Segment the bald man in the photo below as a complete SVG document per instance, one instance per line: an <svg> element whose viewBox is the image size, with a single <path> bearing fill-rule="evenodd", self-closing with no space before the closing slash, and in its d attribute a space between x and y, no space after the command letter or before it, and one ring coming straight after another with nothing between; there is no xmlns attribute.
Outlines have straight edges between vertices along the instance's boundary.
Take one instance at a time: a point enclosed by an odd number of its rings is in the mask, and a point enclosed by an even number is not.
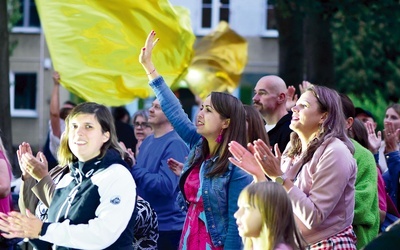
<svg viewBox="0 0 400 250"><path fill-rule="evenodd" d="M268 133L271 147L277 143L281 152L283 152L290 139L290 134L292 131L289 127L291 120L292 113L287 111L286 106L286 102L287 88L285 82L280 77L273 75L269 75L261 78L257 83L254 89L253 104L255 108L257 108L262 115L266 123L265 127Z"/></svg>

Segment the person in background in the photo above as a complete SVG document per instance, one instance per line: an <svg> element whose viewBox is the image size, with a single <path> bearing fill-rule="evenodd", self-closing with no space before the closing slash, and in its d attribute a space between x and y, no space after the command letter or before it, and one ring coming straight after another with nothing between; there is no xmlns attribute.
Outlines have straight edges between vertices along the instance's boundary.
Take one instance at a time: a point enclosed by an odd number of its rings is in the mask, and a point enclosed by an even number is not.
<svg viewBox="0 0 400 250"><path fill-rule="evenodd" d="M356 237L352 228L352 224L354 216L354 189L356 177L356 163L353 157L354 147L346 133L345 126L345 120L339 95L336 91L322 86L313 85L301 95L296 104L292 109L293 115L290 126L294 133L292 133L290 143L281 156L278 146L275 146L275 156L266 144L260 140L248 145L248 150L233 140L229 145L229 149L233 156L229 160L252 175L256 182L265 181L267 176L284 187L292 202L296 222L304 239L309 244L308 249L356 249Z"/></svg>
<svg viewBox="0 0 400 250"><path fill-rule="evenodd" d="M355 185L355 200L354 217L352 225L357 238L357 249L360 249L377 236L379 232L380 223L378 199L378 179L376 166L373 154L368 149L364 147L357 141L353 139L358 132L354 126L355 108L350 98L344 94L340 94L343 111L346 121L346 131L354 146L355 150L354 155L357 165L357 173Z"/></svg>
<svg viewBox="0 0 400 250"><path fill-rule="evenodd" d="M118 141L123 142L126 147L131 149L134 150L136 146L137 142L136 138L135 138L133 129L131 125L130 124L130 115L128 111L125 107L121 106L120 107L116 107L112 109L112 112L115 124L116 131L118 139Z"/></svg>
<svg viewBox="0 0 400 250"><path fill-rule="evenodd" d="M61 135L65 130L65 120L68 115L71 111L76 105L76 104L70 101L66 101L60 109L60 76L58 72L54 70L53 75L53 83L54 83L50 101L50 110L49 143L49 149L53 158L57 160L57 155L58 149L60 145L60 139ZM53 166L51 164L50 170ZM54 166L58 164L56 162Z"/></svg>
<svg viewBox="0 0 400 250"><path fill-rule="evenodd" d="M11 185L12 175L10 162L7 156L7 153L3 144L1 137L0 138L0 213L8 214L12 209L12 204ZM0 236L0 249L5 250L10 250L14 249L12 243L8 240Z"/></svg>
<svg viewBox="0 0 400 250"><path fill-rule="evenodd" d="M292 115L291 112L286 110L287 94L287 88L285 82L280 77L272 75L261 77L254 88L253 105L254 107L259 110L266 123L265 128L268 133L269 139L269 144L273 147L277 143L281 152L283 152L287 145L290 139L290 134L292 131L289 127Z"/></svg>
<svg viewBox="0 0 400 250"><path fill-rule="evenodd" d="M8 214L0 213L0 230L6 232L1 235L8 238L20 237L29 239L36 249L77 249L133 249L132 243L133 241L134 209L136 202L136 184L129 171L129 167L123 159L125 153L118 144L112 116L108 108L100 104L88 102L80 104L73 109L66 120L66 130L61 140L58 156L61 166L69 165L71 173L63 176L56 186L48 211L48 221L44 222L27 211L27 216L17 212L12 212Z"/></svg>
<svg viewBox="0 0 400 250"><path fill-rule="evenodd" d="M304 243L300 233L297 228L295 221L291 202L286 192L282 186L273 182L260 182L250 184L241 192L238 201L238 209L234 215L239 231L244 243L244 250L260 249L267 250L285 250L304 249Z"/></svg>
<svg viewBox="0 0 400 250"><path fill-rule="evenodd" d="M229 94L220 92L213 92L204 100L197 115L196 125L193 124L183 110L179 101L156 70L151 59L153 49L159 39L155 39L156 34L153 30L148 36L145 45L140 54L139 59L150 81L150 85L160 103L162 110L177 132L190 148L190 152L183 168L179 183L181 192L177 199L183 210L188 210L181 238L179 249L202 250L206 249L217 250L223 249L236 250L241 249L241 240L233 215L237 208L237 202L240 191L252 181L251 176L228 162L230 154L226 147L229 141L236 140L244 146L247 141L245 119L245 111L241 102L235 97Z"/></svg>
<svg viewBox="0 0 400 250"><path fill-rule="evenodd" d="M153 134L146 137L140 147L140 153L136 159L136 164L132 169L132 174L137 184L138 195L149 202L154 209L158 216L159 236L157 245L159 249L177 249L182 231L185 215L176 204L176 199L179 191L178 184L179 178L169 170L167 163L167 159L174 158L180 161L184 161L189 151L187 146L174 129L162 110L159 102L157 99L153 101L152 106L149 110L149 116L148 123L153 129Z"/></svg>
<svg viewBox="0 0 400 250"><path fill-rule="evenodd" d="M365 124L368 122L371 122L373 125L375 130L377 126L377 122L376 124L374 117L371 112L360 107L356 107L355 110L355 118L359 119L360 120Z"/></svg>
<svg viewBox="0 0 400 250"><path fill-rule="evenodd" d="M153 128L149 125L148 120L149 113L148 110L144 110L139 110L133 114L132 119L132 121L134 129L134 135L137 141L135 149L135 156L137 157L139 153L139 150L140 146L145 138L152 133L153 133Z"/></svg>

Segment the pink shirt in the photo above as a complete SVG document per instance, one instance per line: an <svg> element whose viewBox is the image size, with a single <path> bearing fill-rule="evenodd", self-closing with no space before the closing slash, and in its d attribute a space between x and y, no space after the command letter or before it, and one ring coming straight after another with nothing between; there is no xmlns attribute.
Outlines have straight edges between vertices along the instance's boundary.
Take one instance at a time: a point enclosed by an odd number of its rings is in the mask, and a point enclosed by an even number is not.
<svg viewBox="0 0 400 250"><path fill-rule="evenodd" d="M281 168L286 173L287 177L293 180L299 171L296 181L294 179L294 185L288 192L289 197L291 198L296 221L301 232L307 243L312 244L339 233L351 225L354 217L354 190L356 175L356 163L350 151L343 142L336 138L332 138L325 141L315 152L311 160L302 167L300 162L286 156L287 149L283 154Z"/></svg>
<svg viewBox="0 0 400 250"><path fill-rule="evenodd" d="M7 213L11 211L12 205L12 196L11 191L8 196L0 199L0 212ZM3 151L0 150L0 159L5 160L8 168L9 176L10 180L12 179L11 168L10 164L9 163L6 159L4 154Z"/></svg>

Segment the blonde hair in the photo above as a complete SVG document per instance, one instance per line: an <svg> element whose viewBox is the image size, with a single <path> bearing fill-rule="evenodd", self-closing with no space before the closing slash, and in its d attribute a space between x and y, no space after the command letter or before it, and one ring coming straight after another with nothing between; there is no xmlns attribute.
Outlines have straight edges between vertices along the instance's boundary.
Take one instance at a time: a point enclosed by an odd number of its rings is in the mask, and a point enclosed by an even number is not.
<svg viewBox="0 0 400 250"><path fill-rule="evenodd" d="M278 244L283 243L289 245L294 249L304 249L304 242L297 228L294 217L291 201L283 187L281 185L274 182L259 182L248 185L240 194L239 201L247 203L252 207L260 211L262 222L262 228L259 236L265 244L262 248L264 250L274 250ZM244 237L243 240L245 250L249 250L253 248L251 239Z"/></svg>
<svg viewBox="0 0 400 250"><path fill-rule="evenodd" d="M60 142L60 146L58 152L58 159L61 166L64 166L76 161L78 160L73 154L70 149L68 143L69 137L70 121L75 117L82 114L93 114L99 123L101 127L103 133L109 132L110 136L108 141L104 143L100 150L100 158L104 157L104 156L109 148L113 148L119 152L122 159L126 154L118 143L113 117L108 109L103 105L91 102L86 102L80 104L74 108L73 108L71 112L67 117L65 121L66 125L66 129L61 138Z"/></svg>

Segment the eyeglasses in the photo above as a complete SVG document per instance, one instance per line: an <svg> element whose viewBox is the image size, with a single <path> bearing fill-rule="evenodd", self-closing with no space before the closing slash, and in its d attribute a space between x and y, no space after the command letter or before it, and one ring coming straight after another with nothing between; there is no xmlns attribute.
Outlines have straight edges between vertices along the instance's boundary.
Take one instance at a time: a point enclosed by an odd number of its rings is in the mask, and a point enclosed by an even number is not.
<svg viewBox="0 0 400 250"><path fill-rule="evenodd" d="M140 122L134 122L134 124L133 124L135 128L140 128L138 127L143 128L150 127L148 123L146 122L138 123Z"/></svg>

